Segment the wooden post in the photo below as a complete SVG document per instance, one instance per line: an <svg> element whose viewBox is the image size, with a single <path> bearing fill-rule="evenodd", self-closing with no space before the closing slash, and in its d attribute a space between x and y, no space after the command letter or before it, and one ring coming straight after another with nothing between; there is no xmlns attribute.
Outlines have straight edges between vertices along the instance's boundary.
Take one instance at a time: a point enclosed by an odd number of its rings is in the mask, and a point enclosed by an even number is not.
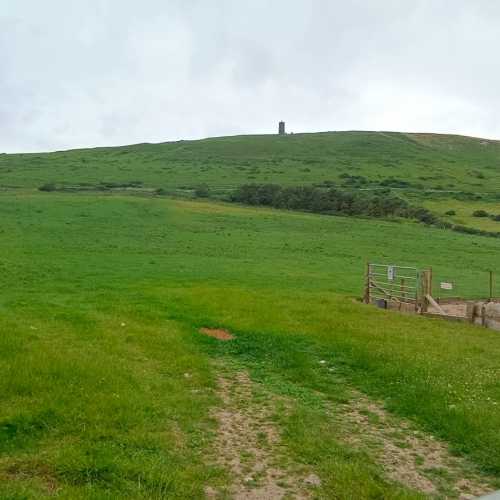
<svg viewBox="0 0 500 500"><path fill-rule="evenodd" d="M492 302L493 298L493 271L490 270L489 273L489 302Z"/></svg>
<svg viewBox="0 0 500 500"><path fill-rule="evenodd" d="M405 280L403 277L401 280L400 290L401 292L401 299L402 299L399 305L399 310L401 310L402 304L405 303L406 303L406 297Z"/></svg>
<svg viewBox="0 0 500 500"><path fill-rule="evenodd" d="M466 307L466 316L472 324L473 323L475 322L475 306L474 302L467 302Z"/></svg>
<svg viewBox="0 0 500 500"><path fill-rule="evenodd" d="M431 304L438 313L442 315L446 315L445 311L441 308L439 304L435 301L431 295L428 294L426 295L427 303Z"/></svg>
<svg viewBox="0 0 500 500"><path fill-rule="evenodd" d="M427 312L428 307L428 303L427 296L432 294L430 293L431 285L431 271L426 269L423 273L422 284L423 288L422 299L421 312L423 313Z"/></svg>
<svg viewBox="0 0 500 500"><path fill-rule="evenodd" d="M370 285L371 287L370 278L370 265L371 264L367 263L366 268L365 284L364 299L364 303L369 305L370 301Z"/></svg>
<svg viewBox="0 0 500 500"><path fill-rule="evenodd" d="M423 271L419 271L418 276L418 283L416 293L416 312L418 312L422 313L422 307L423 285L424 275Z"/></svg>
<svg viewBox="0 0 500 500"><path fill-rule="evenodd" d="M418 269L417 273L417 277L415 295L415 311L416 313L421 312L421 305L422 283L422 273Z"/></svg>

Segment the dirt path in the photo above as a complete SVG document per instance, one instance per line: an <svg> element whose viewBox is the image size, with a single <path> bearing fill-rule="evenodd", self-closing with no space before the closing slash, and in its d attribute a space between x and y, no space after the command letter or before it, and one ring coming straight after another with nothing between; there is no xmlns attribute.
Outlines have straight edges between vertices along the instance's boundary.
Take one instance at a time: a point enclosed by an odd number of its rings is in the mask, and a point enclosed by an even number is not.
<svg viewBox="0 0 500 500"><path fill-rule="evenodd" d="M218 424L214 459L226 472L232 483L225 488L206 487L206 497L213 499L257 500L304 499L317 497L322 482L310 469L286 459L280 441L280 435L273 418L277 413L289 411L294 402L272 394L259 384L252 382L245 371L227 372L222 368L217 382L221 405L212 413ZM346 403L334 406L325 400L325 410L335 423L338 433L337 438L347 446L365 452L375 462L380 464L388 480L399 483L430 497L458 498L463 500L475 498L493 491L492 482L478 473L474 466L462 458L452 455L446 444L419 430L412 423L388 413L381 404L352 389L350 400Z"/></svg>
<svg viewBox="0 0 500 500"><path fill-rule="evenodd" d="M205 490L208 498L230 498L238 500L264 499L268 500L289 499L303 499L310 498L310 491L320 484L319 479L312 474L307 474L299 467L290 466L285 469L279 462L280 454L279 450L280 436L273 422L273 416L280 406L283 410L284 401L263 392L257 384L252 383L246 372L241 371L232 376L228 375L220 376L218 380L219 392L223 405L213 413L218 423L218 432L215 447L218 457L217 461L229 474L233 482L227 491L219 491L210 487Z"/></svg>
<svg viewBox="0 0 500 500"><path fill-rule="evenodd" d="M472 499L494 490L489 481L478 473L473 465L463 459L452 455L447 445L430 435L418 430L409 422L391 415L379 403L375 402L358 392L353 391L353 398L343 407L334 411L337 420L344 434L345 442L354 447L364 449L382 465L387 477L391 479L430 496L443 496L447 498Z"/></svg>

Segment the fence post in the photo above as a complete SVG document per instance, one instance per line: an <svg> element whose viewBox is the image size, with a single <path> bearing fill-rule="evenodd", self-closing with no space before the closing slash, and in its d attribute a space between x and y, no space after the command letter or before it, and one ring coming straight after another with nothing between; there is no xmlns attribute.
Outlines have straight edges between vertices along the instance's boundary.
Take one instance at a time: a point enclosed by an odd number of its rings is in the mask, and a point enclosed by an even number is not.
<svg viewBox="0 0 500 500"><path fill-rule="evenodd" d="M427 312L428 306L428 302L426 296L431 295L430 290L432 285L431 284L432 282L431 269L422 271L422 288L421 309L421 313Z"/></svg>
<svg viewBox="0 0 500 500"><path fill-rule="evenodd" d="M466 307L466 316L471 323L474 324L475 320L475 312L476 308L474 302L467 302Z"/></svg>
<svg viewBox="0 0 500 500"><path fill-rule="evenodd" d="M417 271L416 278L417 276L415 287L415 312L418 313L421 306L420 307L421 294L422 290L421 289L422 283L421 285L422 276L421 272L422 271L418 270Z"/></svg>
<svg viewBox="0 0 500 500"><path fill-rule="evenodd" d="M364 294L364 303L369 305L370 301L370 264L368 263L367 262L366 269L365 289Z"/></svg>
<svg viewBox="0 0 500 500"><path fill-rule="evenodd" d="M491 269L489 272L489 302L492 302L493 300L493 272Z"/></svg>

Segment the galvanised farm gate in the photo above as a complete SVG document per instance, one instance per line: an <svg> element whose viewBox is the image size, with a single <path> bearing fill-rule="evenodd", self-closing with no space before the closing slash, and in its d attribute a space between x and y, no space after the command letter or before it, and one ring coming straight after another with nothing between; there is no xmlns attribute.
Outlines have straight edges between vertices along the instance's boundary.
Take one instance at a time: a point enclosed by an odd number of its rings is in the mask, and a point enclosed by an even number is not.
<svg viewBox="0 0 500 500"><path fill-rule="evenodd" d="M423 270L413 267L408 267L393 265L371 263L366 266L364 302L383 308L423 314L430 317L441 318L457 321L463 321L497 330L500 330L500 298L494 298L494 271L487 272L489 293L488 298L482 299L466 299L451 295L456 293L456 281L444 281L438 280L436 290L440 294L434 299L432 291L433 272L432 268Z"/></svg>
<svg viewBox="0 0 500 500"><path fill-rule="evenodd" d="M408 311L413 310L417 312L422 310L425 306L427 297L431 295L432 283L432 270L420 270L413 267L409 267L372 263L367 264L364 299L365 303L375 303L381 307L390 307Z"/></svg>

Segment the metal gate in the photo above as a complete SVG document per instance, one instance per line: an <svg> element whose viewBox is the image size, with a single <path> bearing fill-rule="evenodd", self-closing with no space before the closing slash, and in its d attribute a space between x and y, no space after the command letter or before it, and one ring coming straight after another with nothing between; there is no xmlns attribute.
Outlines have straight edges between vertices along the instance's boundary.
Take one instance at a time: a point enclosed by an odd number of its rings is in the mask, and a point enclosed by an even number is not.
<svg viewBox="0 0 500 500"><path fill-rule="evenodd" d="M428 291L432 278L429 270L422 271L417 268L382 264L371 263L367 265L364 299L365 303L376 303L383 307L389 307L407 310L412 310L417 311L421 308L423 303L422 299Z"/></svg>

